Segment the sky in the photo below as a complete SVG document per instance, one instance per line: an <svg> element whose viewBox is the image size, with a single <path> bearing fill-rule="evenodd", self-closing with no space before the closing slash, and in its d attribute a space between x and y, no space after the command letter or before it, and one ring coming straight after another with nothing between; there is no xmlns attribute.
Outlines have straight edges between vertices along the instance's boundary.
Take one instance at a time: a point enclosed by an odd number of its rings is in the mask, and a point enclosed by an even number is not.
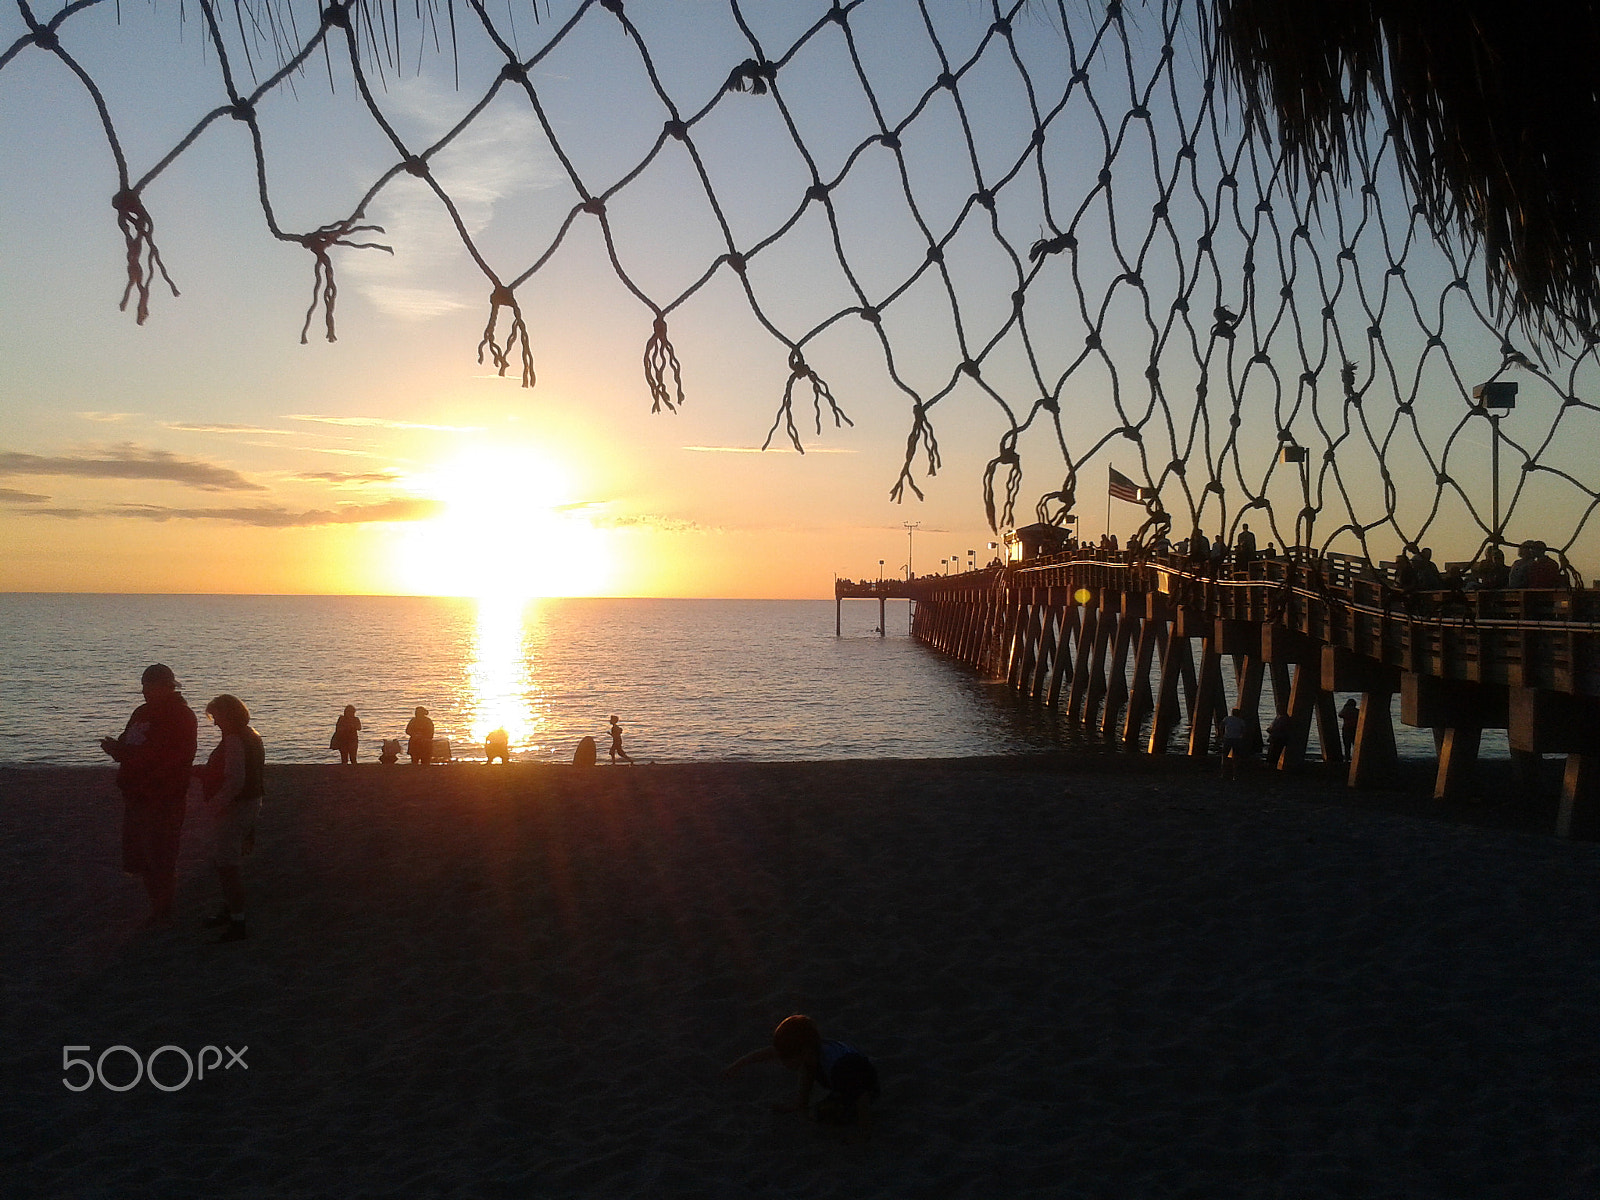
<svg viewBox="0 0 1600 1200"><path fill-rule="evenodd" d="M763 329L726 263L667 319L685 393L678 411L653 412L641 362L654 315L619 282L611 257L659 304L681 295L727 247L687 151L674 143L606 205L612 246L582 213L519 294L536 360L534 388L477 361L490 288L432 190L402 174L370 204L366 239L393 250L335 248L337 342L323 340L321 308L300 340L313 292L313 257L266 229L246 124L214 121L142 193L178 297L156 285L144 325L122 310L125 250L111 204L117 172L89 92L58 58L30 44L0 72L0 590L796 597L830 595L834 578L935 571L991 555L981 479L1007 421L982 386L1026 410L1061 379L1062 441L1078 455L1121 425L1113 392L1137 409L1146 316L1115 283L1131 250L1112 231L1073 259L1088 295L1109 288L1106 365L1078 367L1085 317L1064 274L1030 281L1036 366L1015 334L983 347L1007 319L1016 270L976 214L946 240L944 267L961 300L958 332L938 276L929 270L882 312L900 380L924 396L943 392L963 358L982 358L982 381L961 377L933 410L943 465L915 476L926 497L890 499L910 431L910 406L866 323L853 315L823 330L805 350L854 424L812 423L808 385L797 393L805 455L779 436L761 453L789 375L786 348ZM508 279L545 255L576 203L570 170L599 194L639 163L660 133L664 109L616 19L589 4L574 32L530 72L555 144L524 95L507 87L430 166L477 248ZM976 170L994 180L1028 148L1028 96L999 52L961 72L960 105L940 91L906 133L903 158L861 143L877 126L840 36L815 39L779 72L787 106L824 179L850 168L832 194L846 257L868 296L886 296L927 250L903 199L906 182L940 236L959 219ZM134 176L142 176L226 96L195 7L163 3L92 7L61 26L62 43L102 89ZM348 66L321 60L258 105L272 209L281 228L302 233L345 215L397 156L358 99ZM735 95L693 125L692 138L736 246L755 246L795 214L811 178L770 99ZM399 63L372 70L374 101L408 147L432 144L484 95L504 59L465 23L459 56L434 52L430 32L402 14ZM687 115L705 108L752 49L720 2L639 3L626 6L651 49L659 83ZM817 204L750 259L747 275L764 317L793 340L856 302ZM942 69L912 5L874 0L851 17L857 55L892 126L912 111ZM1253 484L1292 512L1299 482L1271 467L1281 426L1313 445L1306 412L1279 381L1238 436ZM1108 464L1145 481L1187 450L1162 451L1100 446L1078 485L1081 530L1132 533L1143 512L1104 501ZM1092 106L1050 126L1050 168L1082 194L1106 146ZM1057 436L1042 416L1021 440L1025 470L1017 523L1063 478ZM1036 79L1064 86L1073 50L1043 5L1016 22ZM740 6L771 58L790 46L828 6L798 1ZM556 0L539 13L513 3L496 22L525 60L580 7ZM1495 370L1493 343L1395 375L1402 396L1441 370L1446 393ZM994 14L975 0L931 6L956 64L982 42ZM1023 251L1049 221L1035 188L1004 191L993 220ZM1489 438L1480 421L1459 437L1450 471L1483 492ZM1374 468L1355 465L1347 485L1360 504L1383 492ZM1116 201L1148 226L1152 191L1127 183ZM16 10L0 7L0 53L26 31ZM1447 502L1431 530L1472 549ZM249 90L237 32L228 32L234 70ZM1220 275L1196 317L1231 295ZM1461 417L1452 410L1429 437L1440 446ZM1427 496L1403 519L1428 529ZM314 30L314 7L298 7L300 31Z"/></svg>

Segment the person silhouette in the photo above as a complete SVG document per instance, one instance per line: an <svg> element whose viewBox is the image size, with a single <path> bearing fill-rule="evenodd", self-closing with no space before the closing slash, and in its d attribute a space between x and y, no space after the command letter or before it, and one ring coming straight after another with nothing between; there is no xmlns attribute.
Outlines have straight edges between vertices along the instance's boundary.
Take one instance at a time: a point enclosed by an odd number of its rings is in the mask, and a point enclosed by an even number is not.
<svg viewBox="0 0 1600 1200"><path fill-rule="evenodd" d="M624 751L622 743L622 727L619 723L617 715L613 714L610 718L610 729L611 741L609 749L610 760L614 766L619 757L623 761L631 764L635 761Z"/></svg>
<svg viewBox="0 0 1600 1200"><path fill-rule="evenodd" d="M486 764L491 764L498 758L504 766L509 764L509 732L502 728L498 728L487 734L485 741Z"/></svg>
<svg viewBox="0 0 1600 1200"><path fill-rule="evenodd" d="M223 930L219 941L229 942L247 939L242 863L253 845L264 792L265 751L260 735L249 725L250 715L246 705L230 693L214 698L205 709L223 737L200 772L202 791L212 824L212 859L222 892L222 908L201 923L206 927Z"/></svg>
<svg viewBox="0 0 1600 1200"><path fill-rule="evenodd" d="M355 765L360 731L362 727L354 705L347 705L337 721L334 733L330 743L330 749L337 749L341 755L340 764Z"/></svg>
<svg viewBox="0 0 1600 1200"><path fill-rule="evenodd" d="M176 865L192 764L197 748L198 721L182 695L172 669L158 662L147 667L140 678L144 703L137 707L119 738L103 737L99 747L119 764L116 784L124 799L122 850L123 871L141 877L150 903L147 926L161 925L171 919L176 885Z"/></svg>
<svg viewBox="0 0 1600 1200"><path fill-rule="evenodd" d="M405 728L408 739L407 751L413 765L430 765L433 753L434 726L425 707L419 706L415 708L415 715Z"/></svg>
<svg viewBox="0 0 1600 1200"><path fill-rule="evenodd" d="M1359 724L1360 711L1357 701L1353 697L1347 699L1338 714L1341 728L1341 738L1346 759L1351 759Z"/></svg>

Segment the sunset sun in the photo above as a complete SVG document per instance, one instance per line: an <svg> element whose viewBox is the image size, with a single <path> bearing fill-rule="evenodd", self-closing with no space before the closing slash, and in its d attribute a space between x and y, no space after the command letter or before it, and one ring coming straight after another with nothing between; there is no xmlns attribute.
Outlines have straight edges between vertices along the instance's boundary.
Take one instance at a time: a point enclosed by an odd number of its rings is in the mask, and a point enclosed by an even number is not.
<svg viewBox="0 0 1600 1200"><path fill-rule="evenodd" d="M403 541L397 571L410 590L423 594L464 595L507 600L545 596L588 595L602 588L611 572L605 532L594 527L577 501L570 473L537 450L519 446L480 447L419 474L412 483L418 493L441 504L439 516L417 524Z"/></svg>

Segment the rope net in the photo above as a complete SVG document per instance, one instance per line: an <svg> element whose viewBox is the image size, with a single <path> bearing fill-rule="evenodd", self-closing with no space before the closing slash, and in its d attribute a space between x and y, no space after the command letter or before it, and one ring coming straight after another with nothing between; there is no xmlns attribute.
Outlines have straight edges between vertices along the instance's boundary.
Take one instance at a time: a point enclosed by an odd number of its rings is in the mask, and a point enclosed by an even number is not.
<svg viewBox="0 0 1600 1200"><path fill-rule="evenodd" d="M0 54L0 72L41 55L91 95L117 170L109 189L127 255L123 305L143 324L186 268L163 261L157 236L163 175L201 143L245 128L253 153L260 212L270 236L309 253L312 285L299 336L336 338L339 269L349 256L390 250L373 211L408 181L425 186L488 287L478 358L534 387L541 332L524 318L523 301L584 222L597 227L611 271L638 305L645 390L654 412L684 403L686 371L671 340L675 318L712 287L732 285L788 369L767 440L803 445L858 405L898 394L908 413L904 456L890 494L901 500L941 465L939 427L950 409L989 406L998 435L981 485L991 526L1017 522L1026 464L1044 522L1099 507L1109 466L1135 480L1145 512L1142 532L1233 534L1252 519L1261 539L1379 559L1436 537L1467 557L1496 542L1542 538L1567 559L1582 549L1594 508L1596 335L1559 327L1536 336L1494 308L1476 242L1433 232L1403 186L1392 140L1380 129L1345 162L1289 168L1270 129L1233 103L1212 57L1208 8L1192 1L948 4L911 0L681 6L619 0L546 3L348 0L321 8L294 0L187 0L157 15L182 33L197 17L217 102L172 144L136 163L123 147L142 113L114 111L88 62L121 32L102 0L78 0L47 16L16 0L21 31ZM510 247L486 245L438 164L486 112L509 104L532 116L562 197ZM304 173L278 167L285 96L301 103L316 88L336 120L366 124L383 138L389 163L349 205L298 228L281 214L303 209ZM411 72L445 78L461 105L444 135L419 141L393 111L388 87ZM614 127L578 138L568 116L574 85ZM1517 384L1515 413L1474 400L1483 383ZM698 241L683 233L686 203L710 235Z"/></svg>

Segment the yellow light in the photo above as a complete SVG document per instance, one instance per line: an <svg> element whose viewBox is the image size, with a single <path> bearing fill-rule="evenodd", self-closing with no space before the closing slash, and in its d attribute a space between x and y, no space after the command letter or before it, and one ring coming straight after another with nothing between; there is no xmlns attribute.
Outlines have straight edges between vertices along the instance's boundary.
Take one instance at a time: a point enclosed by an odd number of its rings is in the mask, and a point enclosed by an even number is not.
<svg viewBox="0 0 1600 1200"><path fill-rule="evenodd" d="M509 601L542 596L591 595L603 590L611 569L605 534L571 507L576 499L568 472L528 446L477 447L411 481L417 492L444 503L442 515L411 527L403 539L397 572L407 590L424 594L463 595Z"/></svg>
<svg viewBox="0 0 1600 1200"><path fill-rule="evenodd" d="M474 656L469 672L473 710L471 733L475 743L481 745L491 730L506 729L512 749L528 750L545 724L543 715L535 711L539 690L527 657L526 630L532 606L525 600L501 597L487 597L479 600Z"/></svg>
<svg viewBox="0 0 1600 1200"><path fill-rule="evenodd" d="M1074 594L1074 600L1079 604L1088 604L1093 597L1093 593L1087 588L1078 588Z"/></svg>

